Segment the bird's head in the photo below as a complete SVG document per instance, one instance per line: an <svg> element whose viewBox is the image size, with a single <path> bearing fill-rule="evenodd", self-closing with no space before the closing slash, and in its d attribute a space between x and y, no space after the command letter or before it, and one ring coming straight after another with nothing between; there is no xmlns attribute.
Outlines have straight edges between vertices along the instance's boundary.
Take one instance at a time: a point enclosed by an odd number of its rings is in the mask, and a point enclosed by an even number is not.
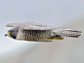
<svg viewBox="0 0 84 63"><path fill-rule="evenodd" d="M7 34L5 34L5 38L7 36L12 38L15 39L16 39L18 31L15 29L11 29L7 31Z"/></svg>

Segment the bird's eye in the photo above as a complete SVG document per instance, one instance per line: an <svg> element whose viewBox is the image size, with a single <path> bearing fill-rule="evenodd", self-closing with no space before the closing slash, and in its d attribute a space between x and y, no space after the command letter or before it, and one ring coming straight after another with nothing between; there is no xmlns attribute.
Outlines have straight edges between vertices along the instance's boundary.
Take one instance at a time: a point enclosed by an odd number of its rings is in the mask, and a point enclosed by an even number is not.
<svg viewBox="0 0 84 63"><path fill-rule="evenodd" d="M13 33L13 31L10 31L10 33Z"/></svg>

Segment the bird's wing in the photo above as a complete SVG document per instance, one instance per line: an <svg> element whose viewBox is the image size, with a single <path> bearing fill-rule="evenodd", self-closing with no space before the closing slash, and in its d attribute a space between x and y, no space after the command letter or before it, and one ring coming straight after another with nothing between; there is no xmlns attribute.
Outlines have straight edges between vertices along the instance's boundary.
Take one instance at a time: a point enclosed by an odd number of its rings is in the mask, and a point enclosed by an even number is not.
<svg viewBox="0 0 84 63"><path fill-rule="evenodd" d="M57 28L54 27L45 27L33 26L22 26L21 29L24 30L52 30Z"/></svg>
<svg viewBox="0 0 84 63"><path fill-rule="evenodd" d="M21 25L23 23L10 23L5 26L7 27L15 27Z"/></svg>
<svg viewBox="0 0 84 63"><path fill-rule="evenodd" d="M53 26L52 26L39 23L30 23L29 25L29 22L21 25L20 24L20 28L23 30L52 30L57 28Z"/></svg>
<svg viewBox="0 0 84 63"><path fill-rule="evenodd" d="M15 27L21 25L30 25L35 26L46 27L47 25L39 23L29 22L18 22L14 23L10 23L5 26L10 27Z"/></svg>
<svg viewBox="0 0 84 63"><path fill-rule="evenodd" d="M18 23L10 23L5 26L10 27L15 27L19 26L21 28L19 29L26 30L50 30L57 29L53 26L47 25L39 23L29 22L20 22Z"/></svg>

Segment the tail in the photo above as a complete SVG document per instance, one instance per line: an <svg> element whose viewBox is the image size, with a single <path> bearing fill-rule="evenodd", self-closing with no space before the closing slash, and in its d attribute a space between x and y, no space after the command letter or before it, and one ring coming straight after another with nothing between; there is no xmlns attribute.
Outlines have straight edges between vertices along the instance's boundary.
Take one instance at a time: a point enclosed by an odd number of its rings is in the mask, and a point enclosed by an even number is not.
<svg viewBox="0 0 84 63"><path fill-rule="evenodd" d="M56 35L64 36L68 37L72 37L77 38L80 36L81 36L82 32L78 30L73 30L64 28L60 28L55 30L52 32Z"/></svg>

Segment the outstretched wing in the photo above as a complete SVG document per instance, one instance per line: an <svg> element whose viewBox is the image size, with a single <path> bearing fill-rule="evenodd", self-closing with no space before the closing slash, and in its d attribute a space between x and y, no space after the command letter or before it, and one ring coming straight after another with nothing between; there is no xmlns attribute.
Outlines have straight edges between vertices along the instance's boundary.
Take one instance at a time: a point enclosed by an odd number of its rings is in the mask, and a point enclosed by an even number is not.
<svg viewBox="0 0 84 63"><path fill-rule="evenodd" d="M57 28L53 26L52 26L39 23L30 23L29 25L29 22L21 25L20 24L20 28L23 30L52 30Z"/></svg>
<svg viewBox="0 0 84 63"><path fill-rule="evenodd" d="M29 22L18 22L14 23L10 23L5 26L10 27L15 27L21 25L22 25L31 26L29 25L35 26L46 27L47 25L39 23Z"/></svg>
<svg viewBox="0 0 84 63"><path fill-rule="evenodd" d="M10 23L5 26L8 27L15 27L21 25L31 25L35 23L33 22L17 22L15 23Z"/></svg>
<svg viewBox="0 0 84 63"><path fill-rule="evenodd" d="M45 27L33 26L22 26L21 29L24 30L52 30L57 28L54 27Z"/></svg>
<svg viewBox="0 0 84 63"><path fill-rule="evenodd" d="M17 27L17 25L20 29L25 30L51 30L56 29L56 27L49 25L42 24L40 23L28 22L18 22L20 23L16 22L18 23L10 23L5 26L10 27Z"/></svg>

